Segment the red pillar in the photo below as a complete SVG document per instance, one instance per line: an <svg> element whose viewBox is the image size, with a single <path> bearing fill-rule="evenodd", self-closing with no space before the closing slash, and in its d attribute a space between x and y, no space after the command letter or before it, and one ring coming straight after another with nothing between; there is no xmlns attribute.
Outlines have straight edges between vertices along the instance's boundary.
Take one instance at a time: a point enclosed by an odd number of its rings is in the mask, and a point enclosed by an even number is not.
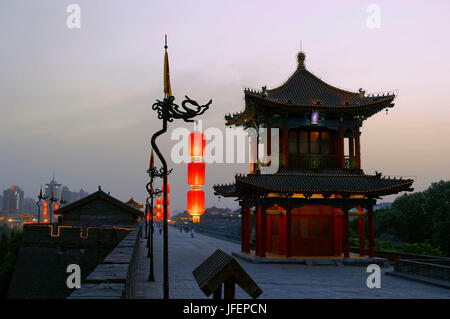
<svg viewBox="0 0 450 319"><path fill-rule="evenodd" d="M291 206L292 205L288 204L286 210L286 231L285 233L286 237L285 241L286 247L285 249L286 253L286 257L290 257L292 256L291 251L290 240L291 242Z"/></svg>
<svg viewBox="0 0 450 319"><path fill-rule="evenodd" d="M337 151L338 159L338 164L340 169L344 169L345 167L344 148L344 130L343 126L339 126L338 131L338 153Z"/></svg>
<svg viewBox="0 0 450 319"><path fill-rule="evenodd" d="M336 255L340 255L341 251L340 250L339 239L340 241L339 223L337 209L335 208L333 208L333 228L334 248L334 254Z"/></svg>
<svg viewBox="0 0 450 319"><path fill-rule="evenodd" d="M278 222L279 242L279 249L278 254L281 255L286 255L286 215L284 215L280 214L278 217Z"/></svg>
<svg viewBox="0 0 450 319"><path fill-rule="evenodd" d="M266 150L267 157L266 162L265 160L266 165L271 165L271 159L269 162L269 159L271 155L271 130L272 126L273 125L269 124L267 126L267 133L266 131L267 137L267 147L266 145L267 152Z"/></svg>
<svg viewBox="0 0 450 319"><path fill-rule="evenodd" d="M267 234L266 239L266 252L268 252L272 251L272 225L271 227L272 221L272 215L270 215L266 213L266 230Z"/></svg>
<svg viewBox="0 0 450 319"><path fill-rule="evenodd" d="M359 127L355 127L354 131L355 139L355 168L357 169L361 169L361 161L360 142L360 134Z"/></svg>
<svg viewBox="0 0 450 319"><path fill-rule="evenodd" d="M283 132L282 131L283 155L283 167L287 167L289 166L288 159L289 152L288 141L288 128L287 124L283 124L282 130Z"/></svg>
<svg viewBox="0 0 450 319"><path fill-rule="evenodd" d="M266 205L262 205L260 212L261 214L261 219L260 217L261 223L261 231L262 229L261 235L262 233L261 240L261 250L260 255L261 257L265 257L266 256L267 246L267 222Z"/></svg>
<svg viewBox="0 0 450 319"><path fill-rule="evenodd" d="M241 248L242 252L250 253L250 208L248 207L242 207L241 212L242 217L241 224L242 229L241 230Z"/></svg>
<svg viewBox="0 0 450 319"><path fill-rule="evenodd" d="M365 254L365 241L364 230L364 217L365 216L361 215L358 217L359 221L359 252L360 256L364 256Z"/></svg>
<svg viewBox="0 0 450 319"><path fill-rule="evenodd" d="M373 206L371 205L369 205L368 210L368 227L369 247L369 254L368 252L369 257L373 257L375 256L374 249L374 219Z"/></svg>
<svg viewBox="0 0 450 319"><path fill-rule="evenodd" d="M343 249L344 257L349 257L349 214L348 209L346 206L343 211Z"/></svg>
<svg viewBox="0 0 450 319"><path fill-rule="evenodd" d="M260 213L261 209L260 205L258 205L255 210L255 220L256 224L255 235L255 254L256 256L260 256L261 248L261 217Z"/></svg>

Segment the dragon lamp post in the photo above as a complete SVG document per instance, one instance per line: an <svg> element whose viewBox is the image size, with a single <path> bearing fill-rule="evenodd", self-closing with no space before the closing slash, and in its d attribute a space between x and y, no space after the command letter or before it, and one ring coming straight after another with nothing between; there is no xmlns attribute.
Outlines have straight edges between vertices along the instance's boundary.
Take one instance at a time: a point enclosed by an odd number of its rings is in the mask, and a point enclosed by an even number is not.
<svg viewBox="0 0 450 319"><path fill-rule="evenodd" d="M163 219L164 217L163 228L164 234L163 239L164 243L163 248L163 259L164 263L163 272L163 283L164 299L169 299L169 293L168 262L168 240L167 189L167 181L168 172L167 163L156 143L156 139L167 131L168 122L171 122L175 119L181 119L187 122L193 122L195 117L203 114L209 107L213 100L210 100L206 105L199 105L196 101L192 100L187 96L185 96L186 99L181 103L181 107L174 103L175 98L172 96L168 96L163 99L163 101L157 100L152 106L153 110L157 111L158 116L163 122L162 129L153 134L151 140L151 144L162 164L161 174L163 179ZM187 104L194 106L189 108Z"/></svg>

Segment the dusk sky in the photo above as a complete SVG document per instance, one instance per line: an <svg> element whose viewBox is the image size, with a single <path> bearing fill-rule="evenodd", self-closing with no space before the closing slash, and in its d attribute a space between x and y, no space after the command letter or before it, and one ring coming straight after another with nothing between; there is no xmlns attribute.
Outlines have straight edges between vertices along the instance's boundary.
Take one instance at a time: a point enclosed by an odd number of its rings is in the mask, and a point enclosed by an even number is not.
<svg viewBox="0 0 450 319"><path fill-rule="evenodd" d="M211 109L202 116L203 128L216 127L225 131L224 114L244 110L244 87L259 89L265 84L269 88L280 86L295 70L301 41L307 69L332 85L352 91L362 88L368 92L398 90L394 108L377 114L363 123L361 139L362 167L367 175L379 171L386 175L414 176L416 180L413 186L417 191L425 190L433 181L450 180L450 91L450 84L449 1L202 1L34 0L1 0L0 8L0 191L15 184L25 190L25 196L36 198L41 184L49 182L55 168L57 181L74 190L96 191L99 186L121 200L128 200L132 195L137 201L145 202L151 135L162 126L151 106L154 101L163 97L163 76L164 34L168 35L172 91L179 102L186 94L203 104L213 98ZM235 172L249 172L248 164L210 164L206 170L206 206L238 208L237 201L216 198L212 190L213 184L233 181ZM170 130L159 142L174 172L170 175L172 211L185 209L187 185L185 164L176 166L170 162L170 149L176 141L170 141ZM77 3L81 9L81 29L69 29L66 24L68 4ZM369 4L376 4L381 10L380 28L368 28ZM176 120L168 125L171 129L182 126L192 130L192 126Z"/></svg>

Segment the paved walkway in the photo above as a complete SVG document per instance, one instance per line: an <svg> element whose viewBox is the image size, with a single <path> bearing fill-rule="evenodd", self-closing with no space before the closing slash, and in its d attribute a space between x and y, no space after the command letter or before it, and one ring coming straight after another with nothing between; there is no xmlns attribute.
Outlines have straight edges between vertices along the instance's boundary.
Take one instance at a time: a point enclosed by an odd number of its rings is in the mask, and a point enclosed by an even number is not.
<svg viewBox="0 0 450 319"><path fill-rule="evenodd" d="M295 264L255 264L236 258L241 265L264 292L259 298L284 298L288 299L303 298L444 298L450 298L450 290L386 275L384 273L393 269L382 268L381 288L368 289L366 285L366 281L368 274L365 267L345 266L318 266ZM199 234L192 239L188 233L181 233L173 227L169 227L169 266L170 298L188 299L197 298L206 298L199 288L191 272L218 248L229 254L233 251L239 251L241 245ZM163 246L162 235L155 231L155 282L147 282L149 270L149 259L146 252L146 241L141 241L142 257L138 271L137 298L163 298L162 281L162 250ZM236 298L248 298L244 291L236 285Z"/></svg>

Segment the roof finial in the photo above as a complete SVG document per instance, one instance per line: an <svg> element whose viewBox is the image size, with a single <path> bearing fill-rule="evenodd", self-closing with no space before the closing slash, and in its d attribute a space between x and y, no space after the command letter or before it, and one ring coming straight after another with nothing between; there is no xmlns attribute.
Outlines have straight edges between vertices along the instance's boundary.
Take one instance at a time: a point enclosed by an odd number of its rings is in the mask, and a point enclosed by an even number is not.
<svg viewBox="0 0 450 319"><path fill-rule="evenodd" d="M297 55L298 67L300 68L304 68L305 54L303 51L300 51Z"/></svg>
<svg viewBox="0 0 450 319"><path fill-rule="evenodd" d="M164 48L167 49L168 48L167 43L167 33L165 36L165 44Z"/></svg>

